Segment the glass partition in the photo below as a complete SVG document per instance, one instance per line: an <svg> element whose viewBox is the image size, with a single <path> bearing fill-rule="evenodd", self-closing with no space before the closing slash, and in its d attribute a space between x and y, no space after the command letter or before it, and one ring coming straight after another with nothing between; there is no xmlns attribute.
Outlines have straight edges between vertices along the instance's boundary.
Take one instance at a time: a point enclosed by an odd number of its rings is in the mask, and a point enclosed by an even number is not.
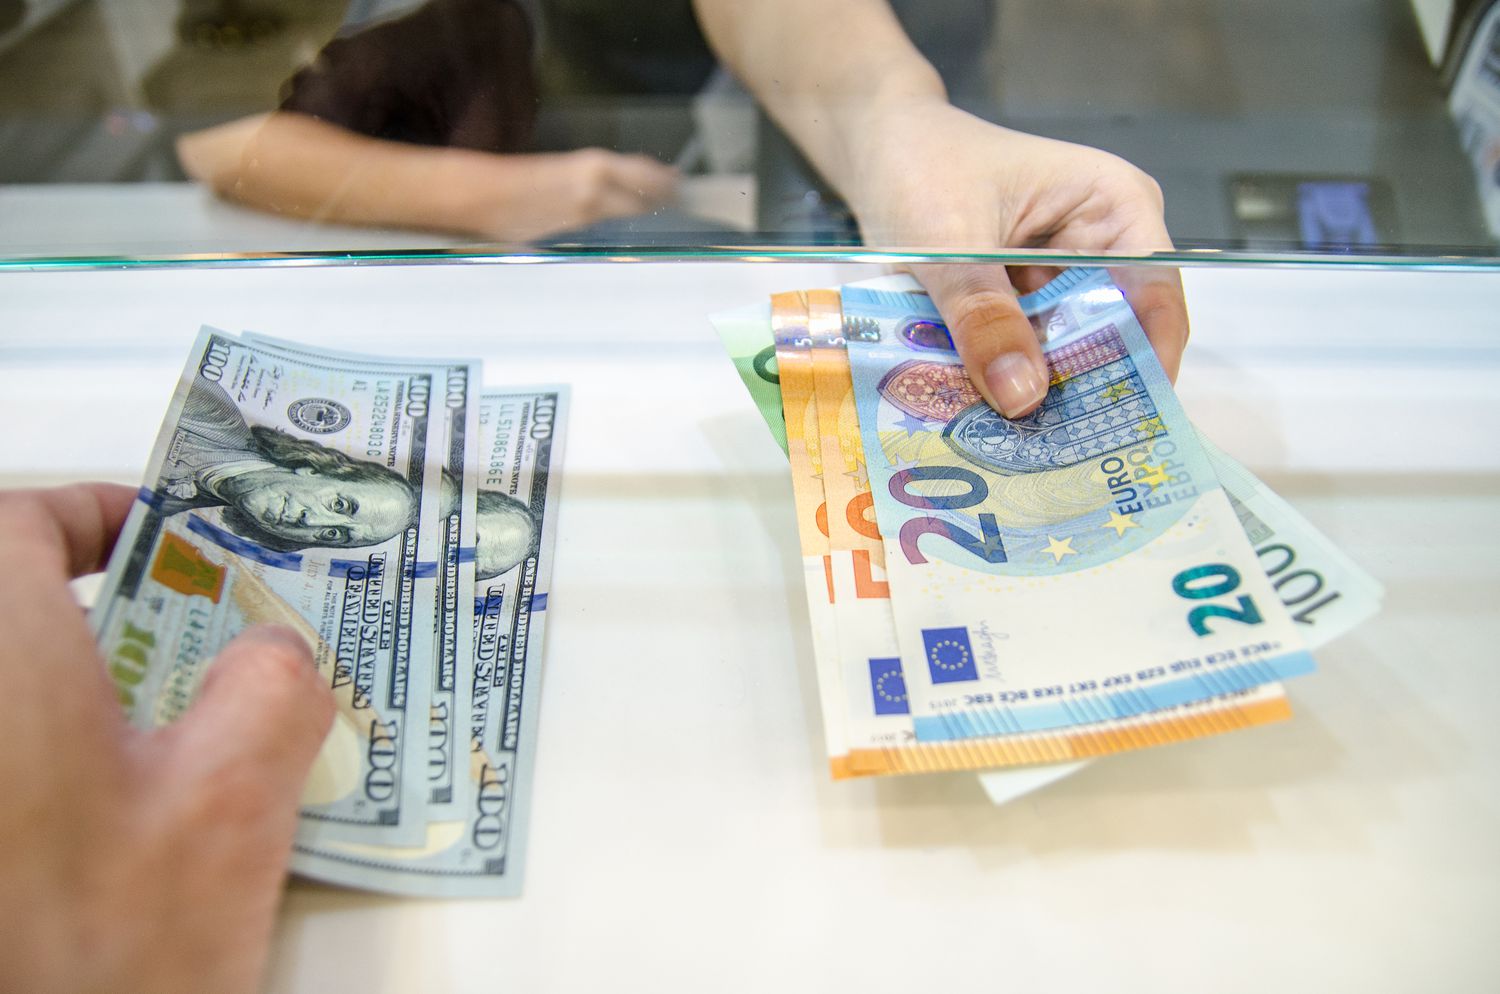
<svg viewBox="0 0 1500 994"><path fill-rule="evenodd" d="M586 0L8 0L0 5L0 259L177 258L193 254L587 251L648 254L879 250L1072 253L1139 257L1172 249L1196 258L1488 264L1500 233L1500 12L1489 0L1021 0L750 5L711 0L610 4Z"/></svg>

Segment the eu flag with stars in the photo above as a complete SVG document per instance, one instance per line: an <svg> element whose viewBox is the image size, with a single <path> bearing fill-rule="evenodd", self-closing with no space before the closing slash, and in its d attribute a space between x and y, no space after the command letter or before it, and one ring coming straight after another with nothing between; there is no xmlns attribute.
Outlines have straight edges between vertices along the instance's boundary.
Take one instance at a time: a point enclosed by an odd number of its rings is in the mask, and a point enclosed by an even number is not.
<svg viewBox="0 0 1500 994"><path fill-rule="evenodd" d="M899 657L882 658L870 658L868 662L874 708L876 715L910 714L904 677Z"/></svg>
<svg viewBox="0 0 1500 994"><path fill-rule="evenodd" d="M978 680L968 628L961 627L921 629L927 663L933 684Z"/></svg>

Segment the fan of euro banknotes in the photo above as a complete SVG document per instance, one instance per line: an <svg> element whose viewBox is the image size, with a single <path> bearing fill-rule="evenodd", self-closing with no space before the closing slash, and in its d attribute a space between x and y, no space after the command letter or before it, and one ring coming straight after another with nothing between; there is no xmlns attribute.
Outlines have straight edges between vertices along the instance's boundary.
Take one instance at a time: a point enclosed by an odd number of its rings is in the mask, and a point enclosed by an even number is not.
<svg viewBox="0 0 1500 994"><path fill-rule="evenodd" d="M144 484L110 562L92 617L112 677L133 723L146 728L168 724L191 704L219 649L248 624L273 621L301 632L336 699L336 718L304 792L292 868L305 876L342 885L413 895L505 896L519 892L536 725L543 623L549 586L567 394L563 387L485 388L478 362L380 357L322 350L250 333L235 335L204 328L193 346L154 447Z"/></svg>
<svg viewBox="0 0 1500 994"><path fill-rule="evenodd" d="M996 800L1069 772L1094 757L1248 728L1290 717L1283 680L1313 671L1311 651L1376 612L1382 588L1284 501L1193 429L1124 296L1103 269L1071 269L1020 301L1042 343L1051 386L1039 410L1013 421L999 416L974 390L931 301L909 277L890 277L830 290L792 292L712 319L765 421L790 461L828 758L833 778L950 770L1029 770L984 775Z"/></svg>

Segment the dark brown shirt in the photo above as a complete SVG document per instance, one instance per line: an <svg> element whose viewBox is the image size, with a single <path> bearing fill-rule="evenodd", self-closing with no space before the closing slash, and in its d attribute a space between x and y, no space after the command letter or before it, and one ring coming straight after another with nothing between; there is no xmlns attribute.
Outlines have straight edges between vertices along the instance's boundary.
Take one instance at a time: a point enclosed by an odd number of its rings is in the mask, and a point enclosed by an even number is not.
<svg viewBox="0 0 1500 994"><path fill-rule="evenodd" d="M281 109L307 114L359 133L383 139L496 152L515 152L527 148L536 114L537 94L532 62L532 28L526 15L514 0L430 0L405 15L380 22L332 41L284 86Z"/></svg>

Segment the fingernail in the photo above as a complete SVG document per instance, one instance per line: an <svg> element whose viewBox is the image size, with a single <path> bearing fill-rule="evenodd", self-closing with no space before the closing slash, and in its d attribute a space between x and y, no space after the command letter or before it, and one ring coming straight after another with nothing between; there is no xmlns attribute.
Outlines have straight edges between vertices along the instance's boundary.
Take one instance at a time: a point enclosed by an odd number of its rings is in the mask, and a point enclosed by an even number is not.
<svg viewBox="0 0 1500 994"><path fill-rule="evenodd" d="M1033 408L1045 394L1047 387L1046 378L1033 362L1023 353L1015 352L1003 354L990 362L984 374L986 384L1001 413L1008 417L1016 417Z"/></svg>

